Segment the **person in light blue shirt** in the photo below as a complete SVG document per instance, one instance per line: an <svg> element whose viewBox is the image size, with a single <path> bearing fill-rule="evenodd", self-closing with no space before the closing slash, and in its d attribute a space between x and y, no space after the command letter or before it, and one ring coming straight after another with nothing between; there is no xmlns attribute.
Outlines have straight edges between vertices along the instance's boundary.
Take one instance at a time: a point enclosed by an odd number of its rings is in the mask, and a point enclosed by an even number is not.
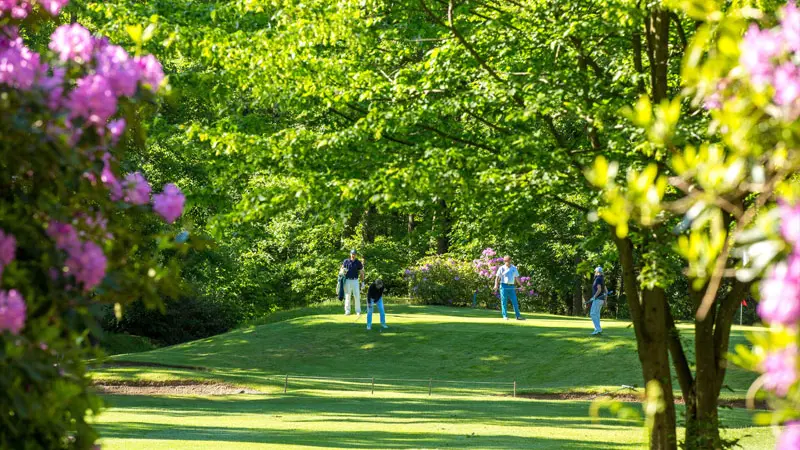
<svg viewBox="0 0 800 450"><path fill-rule="evenodd" d="M506 255L504 258L504 264L498 268L495 278L494 292L497 292L499 287L501 302L501 311L504 320L508 320L506 310L507 301L511 301L517 320L525 320L520 313L516 292L516 288L519 277L519 273L516 266L512 265L510 256Z"/></svg>

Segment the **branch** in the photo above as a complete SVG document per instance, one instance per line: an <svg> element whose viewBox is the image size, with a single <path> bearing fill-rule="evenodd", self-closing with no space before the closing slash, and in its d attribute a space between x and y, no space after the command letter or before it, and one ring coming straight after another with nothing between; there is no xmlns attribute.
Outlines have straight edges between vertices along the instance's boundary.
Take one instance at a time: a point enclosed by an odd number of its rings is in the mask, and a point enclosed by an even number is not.
<svg viewBox="0 0 800 450"><path fill-rule="evenodd" d="M671 12L670 15L676 25L677 32L682 46L682 51L685 51L688 45L688 43L685 31L682 25L678 16L675 12Z"/></svg>

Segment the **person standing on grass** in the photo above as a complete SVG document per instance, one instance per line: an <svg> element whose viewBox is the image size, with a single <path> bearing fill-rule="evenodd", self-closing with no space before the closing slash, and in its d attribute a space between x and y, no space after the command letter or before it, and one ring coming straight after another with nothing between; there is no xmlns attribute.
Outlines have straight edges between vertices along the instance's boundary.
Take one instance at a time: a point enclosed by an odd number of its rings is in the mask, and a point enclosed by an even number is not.
<svg viewBox="0 0 800 450"><path fill-rule="evenodd" d="M373 312L376 305L380 314L380 320L382 328L389 328L386 324L384 306L382 298L384 291L384 285L381 279L377 279L369 287L367 295L367 322L366 329L371 330Z"/></svg>
<svg viewBox="0 0 800 450"><path fill-rule="evenodd" d="M516 292L516 287L518 282L519 274L516 266L512 265L510 256L506 255L503 259L505 264L498 268L495 278L494 292L500 291L501 307L502 316L504 320L508 320L506 310L506 305L509 300L511 301L517 320L526 320L520 314Z"/></svg>
<svg viewBox="0 0 800 450"><path fill-rule="evenodd" d="M352 296L354 298L356 315L361 315L360 296L360 292L363 288L365 275L362 262L357 259L357 253L355 249L350 250L350 257L342 262L341 268L346 270L345 276L344 293L344 305L345 315L350 315L350 302ZM359 286L359 279L361 284Z"/></svg>
<svg viewBox="0 0 800 450"><path fill-rule="evenodd" d="M595 270L595 278L592 287L592 292L593 296L590 300L591 304L590 316L594 326L594 330L590 335L597 335L602 333L602 329L600 325L600 316L602 307L605 303L604 298L604 294L607 294L607 289L605 285L602 267L598 266Z"/></svg>

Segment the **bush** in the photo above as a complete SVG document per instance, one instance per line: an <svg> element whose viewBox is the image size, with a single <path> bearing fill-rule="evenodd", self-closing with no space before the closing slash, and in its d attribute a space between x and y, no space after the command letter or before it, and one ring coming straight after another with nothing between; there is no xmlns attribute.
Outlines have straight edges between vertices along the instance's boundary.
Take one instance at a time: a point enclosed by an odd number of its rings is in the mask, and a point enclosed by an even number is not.
<svg viewBox="0 0 800 450"><path fill-rule="evenodd" d="M134 303L125 309L121 319L117 320L112 309L107 310L104 321L106 329L115 333L125 333L149 338L163 345L172 345L215 335L226 332L236 326L242 318L235 309L235 305L206 298L186 298L177 300L165 302L163 314L160 310L148 309L140 302Z"/></svg>
<svg viewBox="0 0 800 450"><path fill-rule="evenodd" d="M479 289L485 285L485 280L478 275L469 262L457 260L443 256L433 256L422 259L418 265L405 271L405 276L408 284L410 297L425 304L438 305L469 306L473 305L473 296Z"/></svg>

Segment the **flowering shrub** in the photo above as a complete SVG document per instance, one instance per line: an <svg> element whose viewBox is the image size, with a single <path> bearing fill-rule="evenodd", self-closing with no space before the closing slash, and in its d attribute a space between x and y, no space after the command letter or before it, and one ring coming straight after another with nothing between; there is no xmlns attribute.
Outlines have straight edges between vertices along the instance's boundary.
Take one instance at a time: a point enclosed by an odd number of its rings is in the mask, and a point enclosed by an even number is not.
<svg viewBox="0 0 800 450"><path fill-rule="evenodd" d="M422 259L417 266L405 270L405 276L409 286L409 293L411 298L416 299L426 304L461 306L471 306L473 301L473 295L480 288L485 287L485 280L475 271L470 263L442 256L432 256Z"/></svg>
<svg viewBox="0 0 800 450"><path fill-rule="evenodd" d="M152 306L160 305L162 295L177 295L177 257L189 248L188 242L178 243L167 234L146 234L141 230L163 230L163 221L173 223L182 213L186 198L174 184L165 185L162 193L151 196L151 186L140 172L125 174L122 144L127 124L136 120L137 105L153 101L165 78L160 65L152 56L133 56L77 24L61 25L51 34L47 52L39 54L27 47L22 37L41 29L32 25L60 12L67 0L0 0L0 183L0 368L0 446L11 448L92 448L97 436L84 417L99 411L100 401L89 392L84 360L96 355L86 336L97 326L90 307L96 303L114 303L119 314L124 304L139 299ZM171 259L157 252L171 248Z"/></svg>
<svg viewBox="0 0 800 450"><path fill-rule="evenodd" d="M482 253L480 258L469 262L441 256L427 257L416 266L405 270L405 277L408 282L410 297L419 299L426 304L436 304L462 306L471 306L474 298L481 305L491 307L499 307L499 294L493 292L494 281L497 270L503 263L503 257L496 257L496 252L488 247ZM519 277L518 297L521 307L525 305L529 310L534 307L533 301L539 298L534 288L531 277Z"/></svg>

